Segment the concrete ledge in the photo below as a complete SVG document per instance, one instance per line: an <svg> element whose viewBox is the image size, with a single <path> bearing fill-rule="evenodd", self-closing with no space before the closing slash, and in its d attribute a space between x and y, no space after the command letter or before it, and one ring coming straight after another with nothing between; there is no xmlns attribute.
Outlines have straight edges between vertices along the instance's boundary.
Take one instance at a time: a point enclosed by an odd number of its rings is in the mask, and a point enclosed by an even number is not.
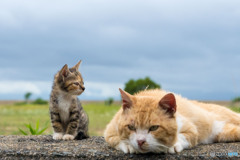
<svg viewBox="0 0 240 160"><path fill-rule="evenodd" d="M238 157L240 160L240 143L218 143L207 145L200 145L191 149L186 150L178 154L170 155L172 154L152 154L154 153L136 155L124 154L120 151L115 150L108 146L102 137L92 137L88 139L79 141L76 140L72 141L59 141L53 140L49 134L44 136L0 136L0 159L39 159L116 159L138 159L136 160L147 159L151 160L154 159L167 159L171 160L180 159L235 159Z"/></svg>

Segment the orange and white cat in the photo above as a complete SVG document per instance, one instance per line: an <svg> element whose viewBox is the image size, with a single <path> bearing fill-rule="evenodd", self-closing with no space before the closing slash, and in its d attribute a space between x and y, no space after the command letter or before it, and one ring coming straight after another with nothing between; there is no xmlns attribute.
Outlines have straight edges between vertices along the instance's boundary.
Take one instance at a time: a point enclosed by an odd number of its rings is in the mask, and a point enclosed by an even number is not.
<svg viewBox="0 0 240 160"><path fill-rule="evenodd" d="M205 144L217 142L225 142L240 141L240 115L224 107L218 105L201 103L196 101L192 101L181 97L181 96L157 89L155 90L146 90L130 96L130 94L120 89L120 91L122 98L122 107L107 126L104 135L106 142L116 149L121 150L125 153L142 153L153 152L160 153L158 152L172 153L181 152L183 149L193 147L200 143Z"/></svg>

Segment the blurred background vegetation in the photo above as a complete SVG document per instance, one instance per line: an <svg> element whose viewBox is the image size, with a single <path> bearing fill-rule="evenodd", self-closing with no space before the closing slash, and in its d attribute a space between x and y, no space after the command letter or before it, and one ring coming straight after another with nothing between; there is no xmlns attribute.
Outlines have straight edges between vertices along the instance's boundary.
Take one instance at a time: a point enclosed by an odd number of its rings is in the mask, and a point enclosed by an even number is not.
<svg viewBox="0 0 240 160"><path fill-rule="evenodd" d="M143 79L136 79L138 80L130 79L127 83L126 81L124 90L131 94L134 94L142 90L149 89L161 88L161 86L153 81L148 77L147 77Z"/></svg>
<svg viewBox="0 0 240 160"><path fill-rule="evenodd" d="M13 102L8 104L0 103L0 118L1 116L0 125L0 135L19 135L21 134L26 135L30 134L34 135L45 134L52 134L52 130L50 121L48 105L48 101L38 98L34 100L31 100L32 93L28 92L24 96L24 101L17 102ZM121 101L116 101L111 97L110 97L104 101L82 101L83 108L87 112L90 121L89 126L89 132L91 136L102 136L105 128L115 114L121 106ZM161 86L153 81L148 77L144 78L135 80L132 79L125 83L125 90L130 93L133 94L142 90L148 89L161 88ZM240 112L240 97L236 97L230 102L209 102L212 103L217 103L221 105L224 105L237 112Z"/></svg>
<svg viewBox="0 0 240 160"><path fill-rule="evenodd" d="M47 122L47 129L41 134L52 134L52 128L51 128L48 105L30 104L20 105L10 104L6 105L2 104L4 105L0 105L0 115L1 119L0 124L0 135L12 135L23 134L18 130L20 129L30 134L29 130L26 125L30 124L34 129L38 120L40 129L44 128ZM89 117L89 129L90 135L102 135L106 125L117 111L120 107L120 104L114 103L110 107L105 105L104 102L82 102L82 104Z"/></svg>

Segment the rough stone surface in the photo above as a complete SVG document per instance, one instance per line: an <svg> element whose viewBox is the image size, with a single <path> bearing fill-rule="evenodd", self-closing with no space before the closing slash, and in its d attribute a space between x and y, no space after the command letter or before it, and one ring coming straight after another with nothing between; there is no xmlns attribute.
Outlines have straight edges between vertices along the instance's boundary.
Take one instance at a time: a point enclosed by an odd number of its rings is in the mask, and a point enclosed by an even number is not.
<svg viewBox="0 0 240 160"><path fill-rule="evenodd" d="M79 141L80 140L67 141L53 140L49 134L45 136L0 136L0 159L20 159L24 160L29 159L90 159L116 159L114 160L123 159L135 159L139 160L146 159L150 160L155 159L166 159L170 160L181 159L240 159L240 143L218 143L207 145L200 145L191 149L185 150L179 154L155 154L151 153L147 154L125 154L120 151L115 150L108 146L103 137L92 137L88 139Z"/></svg>

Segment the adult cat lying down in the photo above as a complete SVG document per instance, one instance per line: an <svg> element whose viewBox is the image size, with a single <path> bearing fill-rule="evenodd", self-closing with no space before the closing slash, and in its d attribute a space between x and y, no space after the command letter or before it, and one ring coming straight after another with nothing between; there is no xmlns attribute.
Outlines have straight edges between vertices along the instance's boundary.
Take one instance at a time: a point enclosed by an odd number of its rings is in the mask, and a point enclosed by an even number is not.
<svg viewBox="0 0 240 160"><path fill-rule="evenodd" d="M201 103L196 101L192 101L181 97L181 96L163 91L158 89L154 90L146 90L136 94L132 95L120 89L122 100L122 107L107 126L104 135L106 142L116 149L121 150L125 153L142 153L153 152L160 153L158 152L172 153L181 152L183 149L192 147L200 143L209 144L207 143L222 142L240 141L240 116L236 113L224 107L218 105Z"/></svg>

